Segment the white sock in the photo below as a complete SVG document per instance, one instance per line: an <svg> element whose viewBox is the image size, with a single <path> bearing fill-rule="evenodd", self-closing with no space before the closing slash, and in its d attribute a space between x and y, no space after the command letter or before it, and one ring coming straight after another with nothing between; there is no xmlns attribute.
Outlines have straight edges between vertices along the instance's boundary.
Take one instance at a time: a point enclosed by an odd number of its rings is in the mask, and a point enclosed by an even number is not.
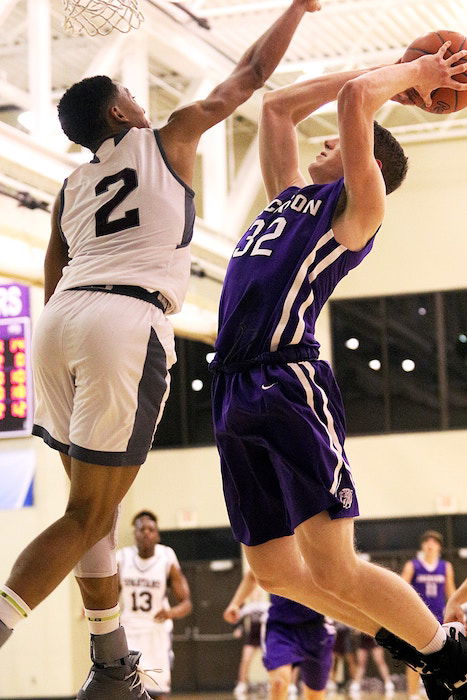
<svg viewBox="0 0 467 700"><path fill-rule="evenodd" d="M418 649L421 653L425 655L437 652L443 647L447 637L446 631L438 622L438 627L437 631L435 635L428 645L422 648Z"/></svg>
<svg viewBox="0 0 467 700"><path fill-rule="evenodd" d="M13 630L17 624L31 613L31 610L27 604L23 601L21 597L5 585L1 585L0 588L0 619L9 629Z"/></svg>
<svg viewBox="0 0 467 700"><path fill-rule="evenodd" d="M91 610L85 609L85 615L88 622L90 633L95 635L106 634L114 631L119 628L120 624L119 620L120 616L120 607L118 603L115 607L104 610Z"/></svg>

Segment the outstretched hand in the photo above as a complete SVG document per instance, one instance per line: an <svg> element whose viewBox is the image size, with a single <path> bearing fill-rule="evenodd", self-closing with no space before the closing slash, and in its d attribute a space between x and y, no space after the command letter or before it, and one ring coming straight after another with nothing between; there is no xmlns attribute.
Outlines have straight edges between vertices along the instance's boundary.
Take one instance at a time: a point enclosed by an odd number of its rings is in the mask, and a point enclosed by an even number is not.
<svg viewBox="0 0 467 700"><path fill-rule="evenodd" d="M446 41L435 54L426 55L416 59L423 66L422 79L414 88L419 94L428 109L432 104L431 94L436 88L445 87L461 91L467 90L467 83L462 83L455 80L455 76L465 72L467 64L463 62L456 66L454 64L467 56L467 50L463 50L445 58L444 54L451 44L451 41Z"/></svg>
<svg viewBox="0 0 467 700"><path fill-rule="evenodd" d="M321 2L318 0L294 0L294 2L299 2L304 4L305 6L305 10L308 12L315 12L321 10Z"/></svg>

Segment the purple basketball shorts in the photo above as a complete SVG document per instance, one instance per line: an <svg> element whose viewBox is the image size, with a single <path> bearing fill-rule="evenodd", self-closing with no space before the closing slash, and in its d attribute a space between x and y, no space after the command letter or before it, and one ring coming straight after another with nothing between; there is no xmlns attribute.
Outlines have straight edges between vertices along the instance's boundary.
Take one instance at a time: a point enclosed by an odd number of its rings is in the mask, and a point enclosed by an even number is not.
<svg viewBox="0 0 467 700"><path fill-rule="evenodd" d="M213 415L216 440L220 456L225 499L234 536L245 545L258 545L275 538L291 535L299 524L322 511L327 511L331 518L358 516L358 505L354 484L344 449L345 421L341 395L329 365L323 361L315 360L279 365L261 365L237 372L217 372L213 380Z"/></svg>
<svg viewBox="0 0 467 700"><path fill-rule="evenodd" d="M265 646L263 661L266 670L271 671L285 665L300 665L302 679L306 686L313 690L320 690L325 689L332 663L332 654L335 635L329 633L325 626L312 623L306 623L291 625L270 621L266 625Z"/></svg>

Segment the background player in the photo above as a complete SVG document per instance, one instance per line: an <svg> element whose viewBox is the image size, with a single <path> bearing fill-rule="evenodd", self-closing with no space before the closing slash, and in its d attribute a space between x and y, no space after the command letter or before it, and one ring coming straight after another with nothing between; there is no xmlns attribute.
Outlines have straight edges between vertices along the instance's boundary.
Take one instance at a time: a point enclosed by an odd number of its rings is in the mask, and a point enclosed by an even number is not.
<svg viewBox="0 0 467 700"><path fill-rule="evenodd" d="M326 622L324 616L300 604L276 595L271 595L271 604L267 611L266 626L264 637L264 651L263 662L268 672L269 684L269 700L286 700L293 683L293 667L300 666L301 679L303 683L305 700L323 700L332 662L332 650L334 645L335 629L331 622ZM256 581L253 571L247 570L224 614L224 619L230 622L234 622L245 599L255 589Z"/></svg>
<svg viewBox="0 0 467 700"><path fill-rule="evenodd" d="M463 71L463 66L453 66L466 52L443 59L449 44L444 44L436 54L424 56L414 62L382 67L371 72L329 75L266 94L260 129L261 164L269 203L240 241L228 266L221 301L213 386L213 412L227 506L234 534L245 546L246 555L259 584L268 591L290 598L370 634L420 665L429 663L433 671L443 668L443 681L462 684L467 670L467 647L464 640L452 640L409 585L394 573L357 558L354 548L353 518L358 512L355 490L343 444L345 431L341 398L328 364L317 360L319 346L314 337L314 325L321 308L341 278L360 262L370 250L384 214L386 194L397 188L405 176L406 158L391 135L373 122L376 111L393 96L415 87L428 105L432 89L442 85L458 88L453 76ZM338 96L339 138L326 141L323 150L308 168L314 185L309 187L299 170L296 125L311 112Z"/></svg>
<svg viewBox="0 0 467 700"><path fill-rule="evenodd" d="M339 685L339 681L345 680L345 673L347 665L348 676L351 682L355 679L356 667L355 653L353 647L353 639L354 633L353 629L340 622L335 622L336 635L334 643L333 654L333 663L328 683L326 689L329 694L334 694L338 689Z"/></svg>
<svg viewBox="0 0 467 700"><path fill-rule="evenodd" d="M229 623L237 625L233 636L245 635L238 672L238 679L233 693L237 700L244 700L248 697L249 673L252 661L256 652L261 650L261 641L263 621L270 603L259 597L264 594L256 585L252 592L244 596L241 600L250 599L247 603L240 605L235 602L238 596L237 592L223 614L224 620ZM245 585L249 584L249 580Z"/></svg>
<svg viewBox="0 0 467 700"><path fill-rule="evenodd" d="M150 685L147 689L152 698L168 694L171 688L172 640L173 620L183 618L190 614L192 607L189 586L173 549L160 543L160 537L157 518L151 511L140 511L133 519L135 545L118 550L117 556L122 614L121 621L125 629L130 647L141 651L141 663L144 669L157 669L158 673L154 675L157 685L157 692L154 692L155 685ZM176 606L170 607L168 599L169 588L177 602Z"/></svg>
<svg viewBox="0 0 467 700"><path fill-rule="evenodd" d="M369 657L370 653L381 677L384 684L384 696L391 699L394 695L395 686L390 677L389 669L384 657L384 651L382 647L378 646L374 638L361 632L357 637L356 659L357 663L354 680L350 683L349 690L349 695L352 700L360 700L361 694L361 684L366 672Z"/></svg>
<svg viewBox="0 0 467 700"><path fill-rule="evenodd" d="M304 13L320 9L318 0L293 0L292 4L246 52L230 76L204 99L176 110L162 128L154 134L142 109L127 90L103 75L86 79L70 87L59 103L59 120L69 139L90 149L96 154L91 163L79 167L66 180L52 213L52 231L45 262L45 308L36 327L33 358L37 396L34 432L59 452L72 485L65 515L36 538L19 556L5 585L0 588L0 646L7 640L15 626L61 582L74 566L91 631L92 670L78 696L80 700L106 697L143 697L137 669L138 654L129 654L123 628L119 624L115 534L118 506L146 458L169 389L168 370L175 359L173 331L164 314L180 310L190 275L189 245L194 223L192 180L198 141L205 131L228 116L268 79L283 55Z"/></svg>
<svg viewBox="0 0 467 700"><path fill-rule="evenodd" d="M406 562L401 573L402 578L412 585L414 589L419 595L436 618L442 623L446 601L455 592L454 571L451 563L440 558L443 542L443 536L438 531L430 530L422 534L420 541L421 552L413 559ZM410 700L417 700L419 696L419 686L420 678L418 673L408 666L406 670L407 690Z"/></svg>

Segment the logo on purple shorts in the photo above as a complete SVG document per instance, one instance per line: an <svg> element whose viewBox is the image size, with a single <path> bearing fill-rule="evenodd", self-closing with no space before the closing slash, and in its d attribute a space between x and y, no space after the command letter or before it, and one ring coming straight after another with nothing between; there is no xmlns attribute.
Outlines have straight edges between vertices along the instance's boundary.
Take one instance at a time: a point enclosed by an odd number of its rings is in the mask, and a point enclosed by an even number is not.
<svg viewBox="0 0 467 700"><path fill-rule="evenodd" d="M339 491L338 496L342 504L345 509L349 509L351 507L353 498L353 493L352 489L348 488L344 488Z"/></svg>

